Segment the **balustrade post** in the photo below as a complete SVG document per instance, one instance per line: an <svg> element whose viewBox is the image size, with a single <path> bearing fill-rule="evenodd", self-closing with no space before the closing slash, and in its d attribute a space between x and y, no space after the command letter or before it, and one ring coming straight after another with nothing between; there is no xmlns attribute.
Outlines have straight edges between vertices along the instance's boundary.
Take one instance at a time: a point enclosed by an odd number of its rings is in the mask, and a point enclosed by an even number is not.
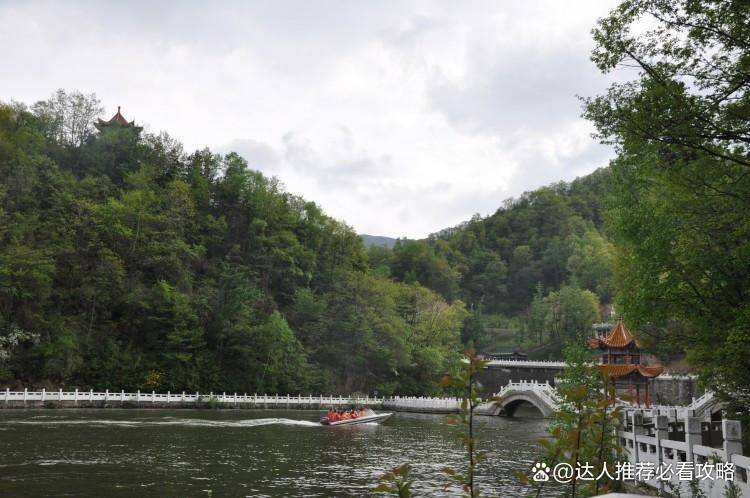
<svg viewBox="0 0 750 498"><path fill-rule="evenodd" d="M155 395L155 391L153 389L152 392L152 403L155 403L156 401Z"/></svg>
<svg viewBox="0 0 750 498"><path fill-rule="evenodd" d="M633 450L631 453L631 463L635 464L635 463L639 461L639 448L638 435L644 434L643 421L643 416L641 411L634 410L631 414L632 429L633 439Z"/></svg>
<svg viewBox="0 0 750 498"><path fill-rule="evenodd" d="M58 395L58 401L61 402L62 402L62 388L59 388Z"/></svg>
<svg viewBox="0 0 750 498"><path fill-rule="evenodd" d="M182 403L185 403L186 399L186 395L185 391L182 391L182 395L181 399Z"/></svg>
<svg viewBox="0 0 750 498"><path fill-rule="evenodd" d="M42 390L41 398L42 404L45 400L46 394L46 390L44 387Z"/></svg>
<svg viewBox="0 0 750 498"><path fill-rule="evenodd" d="M169 404L170 402L170 397L171 391L168 390L167 394L166 403Z"/></svg>
<svg viewBox="0 0 750 498"><path fill-rule="evenodd" d="M140 391L138 388L137 392L136 399L137 404L140 403Z"/></svg>
<svg viewBox="0 0 750 498"><path fill-rule="evenodd" d="M662 440L668 439L668 417L664 415L658 415L654 418L655 426L654 434L657 458L657 467L661 468L664 458L662 444ZM663 480L659 480L659 491L663 494L665 485Z"/></svg>
<svg viewBox="0 0 750 498"><path fill-rule="evenodd" d="M742 437L741 422L734 420L722 420L723 447L727 459L726 463L732 462L732 455L737 454L742 455Z"/></svg>
<svg viewBox="0 0 750 498"><path fill-rule="evenodd" d="M78 403L78 388L75 389L74 398L74 404L77 405Z"/></svg>
<svg viewBox="0 0 750 498"><path fill-rule="evenodd" d="M686 461L690 462L694 461L693 452L693 445L702 445L701 419L696 417L689 416L685 418L685 431L686 453Z"/></svg>
<svg viewBox="0 0 750 498"><path fill-rule="evenodd" d="M105 391L105 396L104 400L106 404L108 397L109 392L107 388Z"/></svg>
<svg viewBox="0 0 750 498"><path fill-rule="evenodd" d="M7 405L9 401L9 392L10 394L9 388L6 387L5 400L5 404Z"/></svg>
<svg viewBox="0 0 750 498"><path fill-rule="evenodd" d="M28 394L28 388L24 388L24 393L23 400L25 406L27 400Z"/></svg>
<svg viewBox="0 0 750 498"><path fill-rule="evenodd" d="M93 389L90 389L89 396L89 401L92 402L93 402Z"/></svg>
<svg viewBox="0 0 750 498"><path fill-rule="evenodd" d="M124 389L121 389L121 404L124 403L125 399L125 396Z"/></svg>

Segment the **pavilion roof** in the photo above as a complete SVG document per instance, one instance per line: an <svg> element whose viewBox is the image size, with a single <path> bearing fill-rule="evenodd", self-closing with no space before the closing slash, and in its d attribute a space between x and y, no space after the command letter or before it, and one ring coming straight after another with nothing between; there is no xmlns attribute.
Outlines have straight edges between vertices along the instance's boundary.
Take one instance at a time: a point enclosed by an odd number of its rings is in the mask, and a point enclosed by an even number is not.
<svg viewBox="0 0 750 498"><path fill-rule="evenodd" d="M603 338L591 338L587 341L591 347L596 348L603 346L617 348L623 348L628 346L632 343L638 344L631 332L623 325L622 318L618 318L617 323L607 337Z"/></svg>
<svg viewBox="0 0 750 498"><path fill-rule="evenodd" d="M658 377L664 370L664 368L660 366L655 366L651 367L634 364L607 364L603 365L599 365L599 370L613 378L626 376L634 372L636 372L642 376L648 378Z"/></svg>
<svg viewBox="0 0 750 498"><path fill-rule="evenodd" d="M134 125L134 121L128 121L121 113L121 108L119 105L117 112L111 119L106 121L99 119L98 122L99 125L105 125L115 123L125 126L130 125Z"/></svg>

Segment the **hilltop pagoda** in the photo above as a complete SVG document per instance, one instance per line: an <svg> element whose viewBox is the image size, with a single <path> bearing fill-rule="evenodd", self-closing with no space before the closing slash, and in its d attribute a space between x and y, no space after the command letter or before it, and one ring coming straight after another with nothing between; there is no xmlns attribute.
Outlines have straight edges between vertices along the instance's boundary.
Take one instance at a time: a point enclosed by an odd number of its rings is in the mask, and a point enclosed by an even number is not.
<svg viewBox="0 0 750 498"><path fill-rule="evenodd" d="M643 394L646 407L650 407L650 380L663 373L663 366L646 366L641 364L641 355L638 343L630 332L623 324L620 317L616 325L606 337L589 338L588 342L591 347L598 350L600 355L599 369L613 379L616 390L627 390L632 402L640 407L642 400L641 395Z"/></svg>
<svg viewBox="0 0 750 498"><path fill-rule="evenodd" d="M133 129L137 132L141 131L143 127L136 126L134 121L127 121L125 117L121 113L121 108L122 107L118 106L117 112L111 119L107 121L100 119L93 125L102 133L106 128L113 126L129 127Z"/></svg>

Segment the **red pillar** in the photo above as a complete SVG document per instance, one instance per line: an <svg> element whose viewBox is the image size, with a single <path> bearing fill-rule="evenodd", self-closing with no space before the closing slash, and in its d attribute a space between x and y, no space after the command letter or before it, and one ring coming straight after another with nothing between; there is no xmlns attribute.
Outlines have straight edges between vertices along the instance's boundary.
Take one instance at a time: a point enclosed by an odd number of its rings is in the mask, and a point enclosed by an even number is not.
<svg viewBox="0 0 750 498"><path fill-rule="evenodd" d="M640 408L641 404L640 389L640 384L636 384L637 402L637 403Z"/></svg>
<svg viewBox="0 0 750 498"><path fill-rule="evenodd" d="M647 379L646 384L646 408L650 408L650 395L649 382Z"/></svg>

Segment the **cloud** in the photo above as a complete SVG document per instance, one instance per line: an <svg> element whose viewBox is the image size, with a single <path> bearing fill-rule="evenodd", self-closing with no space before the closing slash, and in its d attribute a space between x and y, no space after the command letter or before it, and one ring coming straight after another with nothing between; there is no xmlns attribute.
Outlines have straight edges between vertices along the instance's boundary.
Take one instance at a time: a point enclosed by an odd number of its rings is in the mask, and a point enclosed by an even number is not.
<svg viewBox="0 0 750 498"><path fill-rule="evenodd" d="M0 73L0 98L31 102L48 97L58 87L98 93L111 113L120 104L126 116L155 130L165 129L191 149L209 146L222 152L233 150L244 156L252 167L279 178L289 190L319 203L328 213L367 233L419 237L461 222L475 213L493 213L503 199L560 179L571 179L605 164L612 151L591 141L591 126L582 120L575 94L590 95L602 91L608 83L588 60L592 24L615 4L615 0L576 2L477 1L470 4L418 0L394 3L327 2L228 2L224 3L162 2L145 8L127 2L0 2L0 44L5 48Z"/></svg>

